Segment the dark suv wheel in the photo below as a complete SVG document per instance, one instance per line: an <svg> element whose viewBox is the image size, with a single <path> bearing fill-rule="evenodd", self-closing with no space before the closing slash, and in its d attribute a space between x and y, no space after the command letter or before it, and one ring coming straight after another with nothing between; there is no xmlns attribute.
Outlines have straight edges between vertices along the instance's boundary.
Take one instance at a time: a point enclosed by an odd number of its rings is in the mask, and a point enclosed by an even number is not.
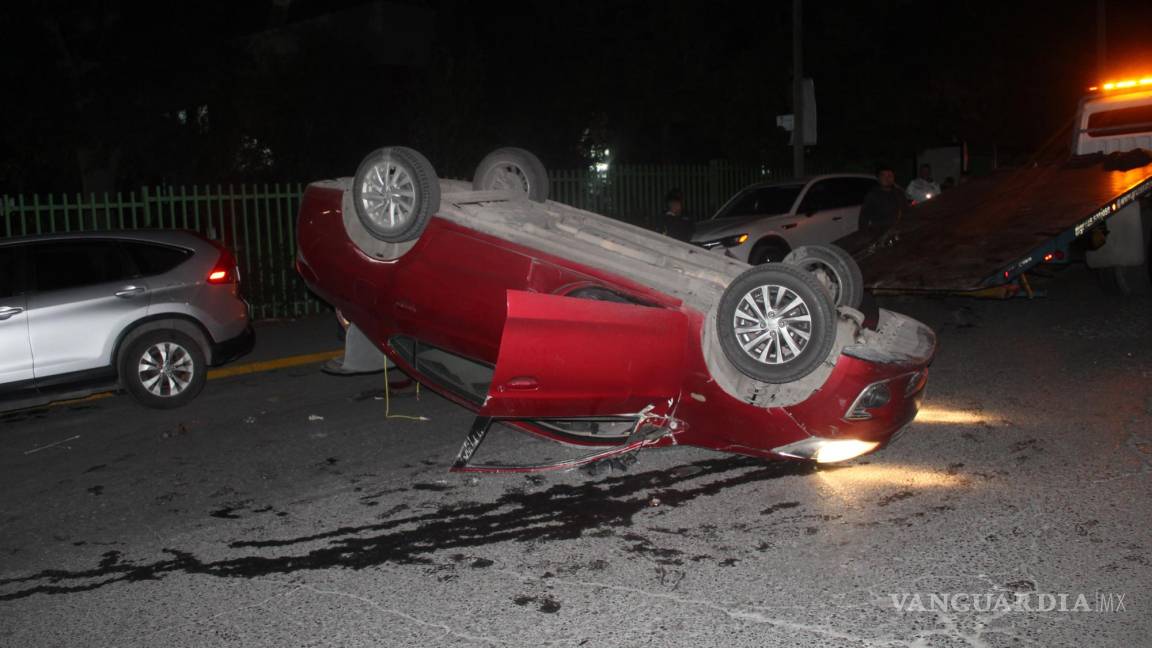
<svg viewBox="0 0 1152 648"><path fill-rule="evenodd" d="M151 408L166 409L179 407L194 399L203 388L207 377L207 365L203 351L193 339L181 332L169 330L161 330L145 334L131 343L122 354L119 365L120 384L140 403Z"/></svg>

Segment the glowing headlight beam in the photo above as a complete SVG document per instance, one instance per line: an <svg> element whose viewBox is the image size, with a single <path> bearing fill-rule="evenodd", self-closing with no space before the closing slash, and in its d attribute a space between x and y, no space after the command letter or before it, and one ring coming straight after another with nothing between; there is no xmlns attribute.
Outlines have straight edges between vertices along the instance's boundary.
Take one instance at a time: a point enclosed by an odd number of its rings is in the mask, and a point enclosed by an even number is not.
<svg viewBox="0 0 1152 648"><path fill-rule="evenodd" d="M992 413L933 406L926 406L921 408L915 419L915 423L940 424L977 425L1004 425L1008 421L1003 417Z"/></svg>

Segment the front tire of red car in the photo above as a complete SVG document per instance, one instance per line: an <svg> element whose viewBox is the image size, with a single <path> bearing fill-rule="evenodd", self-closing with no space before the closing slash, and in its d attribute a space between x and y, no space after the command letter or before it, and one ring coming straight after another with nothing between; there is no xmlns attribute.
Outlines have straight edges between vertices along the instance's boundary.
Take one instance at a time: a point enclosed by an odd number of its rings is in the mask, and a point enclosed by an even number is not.
<svg viewBox="0 0 1152 648"><path fill-rule="evenodd" d="M729 361L746 376L765 383L780 384L799 380L816 370L829 354L836 337L836 307L825 288L809 273L791 265L772 264L751 268L735 278L722 295L717 312L716 328L721 348Z"/></svg>
<svg viewBox="0 0 1152 648"><path fill-rule="evenodd" d="M495 190L504 190L524 193L534 202L545 202L548 198L550 187L550 181L543 163L533 154L525 149L510 147L498 149L487 155L476 168L473 178L473 189L478 191Z"/></svg>
<svg viewBox="0 0 1152 648"><path fill-rule="evenodd" d="M353 200L359 222L372 237L390 243L401 243L419 238L430 218L440 208L440 184L434 168L424 156L414 149L403 147L385 147L372 152L359 165L353 183Z"/></svg>

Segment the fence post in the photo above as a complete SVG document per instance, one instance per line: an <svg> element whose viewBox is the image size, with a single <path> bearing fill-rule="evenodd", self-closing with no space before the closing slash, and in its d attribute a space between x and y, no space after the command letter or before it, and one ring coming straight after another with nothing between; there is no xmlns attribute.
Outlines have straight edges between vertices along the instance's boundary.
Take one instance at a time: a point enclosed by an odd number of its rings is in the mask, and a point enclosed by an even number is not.
<svg viewBox="0 0 1152 648"><path fill-rule="evenodd" d="M41 229L40 222L40 207L38 194L33 194L32 199L32 205L34 216L34 220L36 227L36 233L39 234ZM21 234L26 235L28 232L27 219L24 215L25 200L22 194L18 198L20 210L22 215L21 224Z"/></svg>
<svg viewBox="0 0 1152 648"><path fill-rule="evenodd" d="M708 160L708 205L713 205L720 202L720 160Z"/></svg>
<svg viewBox="0 0 1152 648"><path fill-rule="evenodd" d="M144 227L151 227L151 215L150 194L148 186L146 185L141 188L141 200L143 211L143 217Z"/></svg>

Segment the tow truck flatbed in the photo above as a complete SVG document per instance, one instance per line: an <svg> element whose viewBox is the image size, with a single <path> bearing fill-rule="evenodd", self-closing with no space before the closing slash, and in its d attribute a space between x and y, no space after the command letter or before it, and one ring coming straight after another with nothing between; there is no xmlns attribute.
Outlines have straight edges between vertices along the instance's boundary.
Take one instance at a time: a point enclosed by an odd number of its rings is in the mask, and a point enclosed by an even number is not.
<svg viewBox="0 0 1152 648"><path fill-rule="evenodd" d="M875 291L960 293L980 291L1015 282L1019 276L1044 261L1045 254L1066 250L1073 241L1152 189L1152 162L1124 170L1108 170L1103 155L1033 164L1025 168L1007 170L974 180L945 193L935 199L911 208L895 230L898 239L889 246L879 247L860 260L868 286Z"/></svg>

